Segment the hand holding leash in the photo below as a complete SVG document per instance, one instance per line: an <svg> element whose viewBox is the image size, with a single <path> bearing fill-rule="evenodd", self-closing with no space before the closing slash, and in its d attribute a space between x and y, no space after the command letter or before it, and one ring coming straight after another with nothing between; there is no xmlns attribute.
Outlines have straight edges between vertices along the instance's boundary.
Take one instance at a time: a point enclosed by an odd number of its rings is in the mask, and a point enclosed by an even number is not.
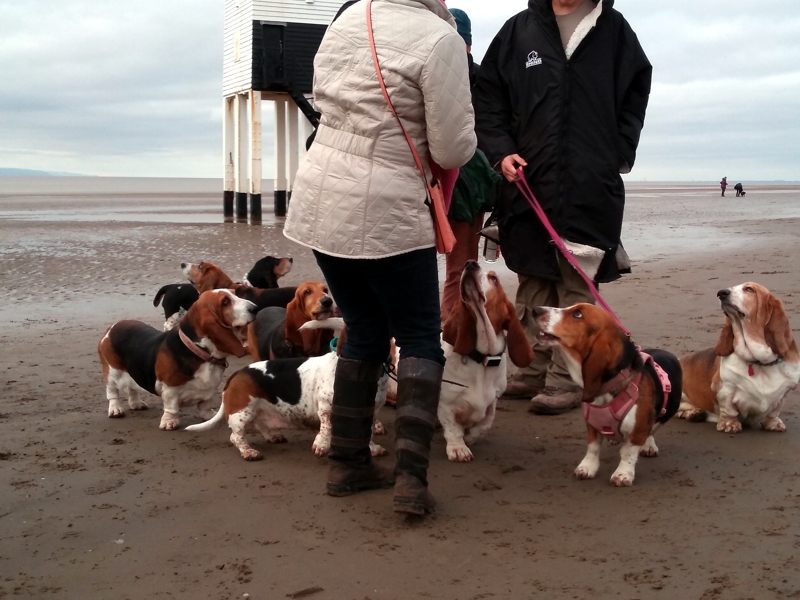
<svg viewBox="0 0 800 600"><path fill-rule="evenodd" d="M514 182L519 181L520 177L517 171L523 167L527 166L527 162L517 154L511 154L502 159L501 166L502 173L509 182Z"/></svg>

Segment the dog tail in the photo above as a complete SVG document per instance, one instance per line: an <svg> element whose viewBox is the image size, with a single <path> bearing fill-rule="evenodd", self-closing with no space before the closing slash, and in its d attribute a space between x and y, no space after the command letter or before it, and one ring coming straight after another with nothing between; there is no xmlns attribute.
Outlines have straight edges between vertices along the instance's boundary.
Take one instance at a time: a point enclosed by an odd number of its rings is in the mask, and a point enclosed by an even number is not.
<svg viewBox="0 0 800 600"><path fill-rule="evenodd" d="M166 293L171 284L168 284L161 287L158 291L153 301L153 306L158 307L163 297Z"/></svg>
<svg viewBox="0 0 800 600"><path fill-rule="evenodd" d="M336 332L339 332L344 329L345 325L343 319L339 317L331 317L326 319L309 321L300 326L298 330L320 330L318 329L332 330Z"/></svg>
<svg viewBox="0 0 800 600"><path fill-rule="evenodd" d="M199 432L206 432L211 430L218 426L225 418L224 404L221 404L218 411L212 418L205 422L189 426L185 428L186 431Z"/></svg>

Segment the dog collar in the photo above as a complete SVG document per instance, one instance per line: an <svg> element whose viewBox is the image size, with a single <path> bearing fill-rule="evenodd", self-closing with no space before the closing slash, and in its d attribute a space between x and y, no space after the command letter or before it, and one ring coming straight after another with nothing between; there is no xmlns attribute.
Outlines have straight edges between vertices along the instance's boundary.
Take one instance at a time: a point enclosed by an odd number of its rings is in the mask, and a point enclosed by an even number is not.
<svg viewBox="0 0 800 600"><path fill-rule="evenodd" d="M752 365L758 365L764 367L773 366L783 361L783 357L779 355L777 359L769 363L753 362L755 363L748 363L748 375L752 377L756 374Z"/></svg>
<svg viewBox="0 0 800 600"><path fill-rule="evenodd" d="M193 341L179 328L178 331L180 339L189 350L204 361L227 369L228 364L226 359L217 358L213 356L206 350Z"/></svg>
<svg viewBox="0 0 800 600"><path fill-rule="evenodd" d="M495 355L488 355L481 353L474 348L473 351L466 355L463 355L462 362L466 365L466 358L470 359L486 367L496 367L501 364L503 353Z"/></svg>

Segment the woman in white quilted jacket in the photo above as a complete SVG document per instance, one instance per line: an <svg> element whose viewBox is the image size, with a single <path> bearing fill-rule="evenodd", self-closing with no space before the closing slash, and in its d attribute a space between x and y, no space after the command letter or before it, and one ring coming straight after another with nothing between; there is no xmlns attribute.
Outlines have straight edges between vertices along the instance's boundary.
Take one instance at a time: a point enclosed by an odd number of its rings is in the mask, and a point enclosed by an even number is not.
<svg viewBox="0 0 800 600"><path fill-rule="evenodd" d="M441 348L438 278L434 228L426 199L426 187L399 124L390 111L379 86L367 29L367 10L371 10L374 38L381 72L391 100L427 171L430 160L447 170L460 167L471 158L476 148L465 45L446 6L439 0L377 0L350 5L328 28L315 59L314 101L322 116L316 137L297 174L284 232L288 238L312 249L346 323L346 341L337 364L331 420L332 434L327 492L335 497L394 485L394 510L413 515L432 511L434 502L426 486L431 437L434 431L444 360ZM400 348L396 421L396 466L394 474L371 461L369 444L375 395L393 336Z"/></svg>

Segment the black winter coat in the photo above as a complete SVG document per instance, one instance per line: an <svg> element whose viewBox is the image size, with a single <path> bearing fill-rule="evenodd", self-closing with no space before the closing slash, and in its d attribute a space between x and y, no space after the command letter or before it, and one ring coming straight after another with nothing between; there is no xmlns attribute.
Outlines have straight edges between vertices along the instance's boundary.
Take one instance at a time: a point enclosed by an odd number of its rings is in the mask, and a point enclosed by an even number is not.
<svg viewBox="0 0 800 600"><path fill-rule="evenodd" d="M493 166L509 154L518 154L529 163L524 172L532 189L557 231L564 239L607 251L596 277L598 283L619 279L615 256L620 239L625 197L621 173L633 166L650 90L652 68L631 27L613 7L613 0L604 0L601 13L594 28L588 32L568 61L550 0L529 0L529 7L506 22L493 41L482 62L474 98L479 145ZM556 247L515 185L503 180L499 197L500 243L508 267L518 273L560 281Z"/></svg>

